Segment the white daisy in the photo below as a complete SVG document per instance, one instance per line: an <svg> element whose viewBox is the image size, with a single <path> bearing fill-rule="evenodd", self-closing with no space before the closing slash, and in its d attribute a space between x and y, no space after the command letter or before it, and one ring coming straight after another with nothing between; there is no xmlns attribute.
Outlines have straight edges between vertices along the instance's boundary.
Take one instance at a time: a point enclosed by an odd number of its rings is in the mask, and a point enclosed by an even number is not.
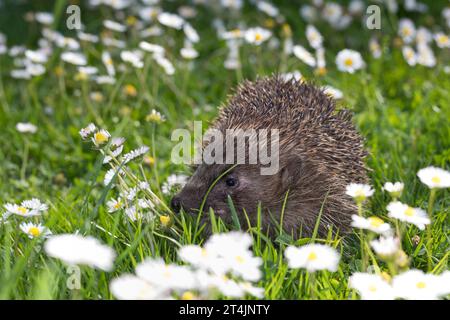
<svg viewBox="0 0 450 320"><path fill-rule="evenodd" d="M440 168L430 166L419 170L417 174L422 183L426 184L430 188L446 188L450 187L450 172L447 171Z"/></svg>
<svg viewBox="0 0 450 320"><path fill-rule="evenodd" d="M22 123L20 122L16 124L16 130L22 133L32 133L32 134L36 133L38 128L34 125L30 123Z"/></svg>
<svg viewBox="0 0 450 320"><path fill-rule="evenodd" d="M402 194L404 187L404 183L400 182L396 182L394 183L390 182L386 182L383 187L383 190L387 191L392 196L396 198L400 197L401 193Z"/></svg>
<svg viewBox="0 0 450 320"><path fill-rule="evenodd" d="M441 32L439 32L434 35L434 39L436 43L436 45L440 48L450 48L450 40L449 36Z"/></svg>
<svg viewBox="0 0 450 320"><path fill-rule="evenodd" d="M166 182L162 185L162 192L166 194L167 194L171 193L174 188L178 187L182 188L185 184L187 182L187 178L189 178L185 175L179 175L173 174L168 177Z"/></svg>
<svg viewBox="0 0 450 320"><path fill-rule="evenodd" d="M104 245L98 240L92 237L85 237L75 234L63 234L51 236L44 244L44 249L49 256L63 260L66 264L86 265L107 271L111 271L113 268L113 262L116 255L113 249Z"/></svg>
<svg viewBox="0 0 450 320"><path fill-rule="evenodd" d="M350 196L355 199L356 202L361 202L370 197L373 195L374 191L370 186L366 184L352 183L346 186L346 194Z"/></svg>
<svg viewBox="0 0 450 320"><path fill-rule="evenodd" d="M196 285L196 281L195 274L188 267L171 264L167 264L161 259L148 259L136 266L136 275L158 288L162 289L185 290L195 289Z"/></svg>
<svg viewBox="0 0 450 320"><path fill-rule="evenodd" d="M83 66L87 64L87 60L85 56L83 54L75 52L63 52L61 55L61 59L66 62L79 66Z"/></svg>
<svg viewBox="0 0 450 320"><path fill-rule="evenodd" d="M339 70L345 72L353 73L357 70L362 69L366 66L359 52L352 50L348 49L344 49L340 51L339 51L336 57L336 64Z"/></svg>
<svg viewBox="0 0 450 320"><path fill-rule="evenodd" d="M408 65L413 66L417 64L417 55L413 48L412 48L409 46L404 46L402 49L402 53L404 58L408 64Z"/></svg>
<svg viewBox="0 0 450 320"><path fill-rule="evenodd" d="M144 64L141 56L137 51L131 51L125 50L120 53L120 56L123 61L126 62L130 63L133 67L138 68L138 69L143 68Z"/></svg>
<svg viewBox="0 0 450 320"><path fill-rule="evenodd" d="M305 268L309 272L314 272L320 270L328 270L333 272L337 270L340 258L338 252L334 249L328 246L319 244L308 244L300 247L288 246L285 251L285 256L288 261L288 266L291 268Z"/></svg>
<svg viewBox="0 0 450 320"><path fill-rule="evenodd" d="M394 291L390 284L384 280L381 276L373 274L363 273L358 272L351 275L349 279L349 287L357 290L363 300L392 300L395 298Z"/></svg>
<svg viewBox="0 0 450 320"><path fill-rule="evenodd" d="M319 31L312 25L308 25L306 29L306 36L309 43L311 47L317 49L322 47L323 39L323 38Z"/></svg>
<svg viewBox="0 0 450 320"><path fill-rule="evenodd" d="M450 293L448 283L446 283L438 276L430 274L425 274L424 271L412 269L398 275L393 278L392 284L395 294L398 298L416 300L435 300L442 296Z"/></svg>
<svg viewBox="0 0 450 320"><path fill-rule="evenodd" d="M425 229L425 225L429 224L430 220L427 215L425 211L419 208L414 208L402 203L398 201L395 201L388 204L387 208L389 217L395 218L401 221L407 222L415 225L421 230Z"/></svg>
<svg viewBox="0 0 450 320"><path fill-rule="evenodd" d="M126 26L117 22L110 20L104 20L103 23L104 27L110 30L118 32L125 32L127 28Z"/></svg>
<svg viewBox="0 0 450 320"><path fill-rule="evenodd" d="M316 62L314 56L302 46L300 45L295 45L293 48L293 52L296 57L306 64L312 67L314 67L316 66Z"/></svg>
<svg viewBox="0 0 450 320"><path fill-rule="evenodd" d="M405 43L411 43L415 37L416 31L414 24L411 19L404 18L399 20L399 28L398 32L399 34L402 38Z"/></svg>
<svg viewBox="0 0 450 320"><path fill-rule="evenodd" d="M129 152L123 156L123 159L125 164L143 155L149 151L149 147L145 146L142 146Z"/></svg>
<svg viewBox="0 0 450 320"><path fill-rule="evenodd" d="M247 42L251 44L258 45L267 40L271 37L272 33L272 32L266 29L259 27L254 27L256 28L251 28L245 31L244 37L246 41Z"/></svg>
<svg viewBox="0 0 450 320"><path fill-rule="evenodd" d="M389 236L390 237L380 237L380 238L376 240L372 240L370 243L375 252L381 257L384 258L389 258L394 256L400 249L400 240L397 238Z"/></svg>
<svg viewBox="0 0 450 320"><path fill-rule="evenodd" d="M51 235L51 232L44 226L40 224L35 224L31 222L27 223L24 222L20 224L20 228L23 232L27 234L29 238L33 238L38 237L46 238Z"/></svg>
<svg viewBox="0 0 450 320"><path fill-rule="evenodd" d="M175 14L168 13L164 12L163 12L158 15L158 20L162 25L179 30L183 27L184 22L185 22L183 18Z"/></svg>
<svg viewBox="0 0 450 320"><path fill-rule="evenodd" d="M116 211L121 209L124 207L124 203L122 199L118 198L119 199L113 199L109 200L106 204L108 208L108 212L111 213L116 212Z"/></svg>
<svg viewBox="0 0 450 320"><path fill-rule="evenodd" d="M112 280L110 284L110 289L112 293L117 299L122 300L162 300L169 299L169 295L142 279L133 275L126 274Z"/></svg>
<svg viewBox="0 0 450 320"><path fill-rule="evenodd" d="M96 130L97 129L95 125L96 124L90 123L87 127L83 128L79 131L79 133L82 138L82 139L86 139L90 137Z"/></svg>
<svg viewBox="0 0 450 320"><path fill-rule="evenodd" d="M391 229L390 225L378 217L374 216L367 218L361 217L357 215L352 215L352 221L351 226L356 228L365 229L372 231L379 234L384 234L389 233Z"/></svg>
<svg viewBox="0 0 450 320"><path fill-rule="evenodd" d="M97 147L102 145L108 142L111 136L109 132L108 131L104 129L101 129L99 130L93 134L93 136L91 139L92 141Z"/></svg>

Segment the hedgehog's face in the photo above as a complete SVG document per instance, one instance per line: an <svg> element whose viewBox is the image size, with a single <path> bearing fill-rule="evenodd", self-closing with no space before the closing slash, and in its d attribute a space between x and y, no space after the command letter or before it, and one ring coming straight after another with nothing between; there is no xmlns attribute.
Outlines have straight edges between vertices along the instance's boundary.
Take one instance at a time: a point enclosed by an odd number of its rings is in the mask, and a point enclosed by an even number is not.
<svg viewBox="0 0 450 320"><path fill-rule="evenodd" d="M278 175L269 176L260 174L260 167L257 165L241 165L234 168L220 178L208 193L210 187L229 167L222 165L210 165L202 164L196 170L183 189L177 195L173 197L171 204L173 209L178 212L182 207L184 211L197 215L203 201L205 201L202 212L204 218L208 217L209 208L213 208L215 215L227 222L231 222L231 213L229 205L228 196L230 197L242 224L246 221L243 209L247 213L251 221L255 221L258 204L259 202L263 208L266 202L271 202L278 187ZM207 193L206 201L204 200Z"/></svg>

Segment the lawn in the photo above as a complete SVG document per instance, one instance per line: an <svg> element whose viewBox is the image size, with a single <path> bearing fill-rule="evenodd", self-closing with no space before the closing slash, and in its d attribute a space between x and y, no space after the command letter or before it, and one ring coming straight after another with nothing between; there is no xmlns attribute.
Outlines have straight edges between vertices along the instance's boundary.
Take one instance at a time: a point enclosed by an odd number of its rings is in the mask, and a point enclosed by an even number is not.
<svg viewBox="0 0 450 320"><path fill-rule="evenodd" d="M194 298L333 299L357 299L377 296L363 288L373 282L388 298L397 278L411 294L395 297L410 298L449 297L449 222L450 194L448 188L429 188L417 175L420 169L432 166L443 169L441 179L448 185L450 165L450 61L449 40L432 38L439 32L450 35L449 1L432 1L424 12L407 9L400 0L396 11L380 3L381 29L369 30L361 13L341 0L340 8L353 18L347 26L337 26L325 7L306 2L318 14L314 21L307 22L304 5L293 1L274 1L277 13L247 1L238 9L199 3L204 1L105 1L99 6L88 5L88 1L6 1L0 2L0 51L0 164L0 212L4 217L0 224L0 299L37 299ZM192 174L191 167L171 162L171 151L177 142L171 140L172 131L178 128L193 130L193 121L203 121L204 131L242 80L299 71L303 79L319 86L330 86L341 91L342 97L336 95L338 107L352 110L354 123L365 140L370 185L375 192L361 204L361 217L377 216L387 222L400 242L395 244L395 252L382 255L369 243L379 236L374 232L355 228L352 234L331 233L324 239L317 237L295 239L283 232L271 240L257 225L224 224L208 209L214 234L226 234L208 243L196 218L184 213L174 214L168 206L183 176ZM212 267L202 268L197 245L220 248L222 262L225 241L239 247L252 266L230 267L225 278L211 279L207 289L186 282L200 268L204 277L213 277ZM295 267L285 253L286 248L308 248L312 245L324 245L341 258L338 264L322 268ZM418 225L389 216L387 207L393 199L383 187L385 182L404 182L404 189L398 200L419 212L421 207L430 220L422 230ZM335 62L338 52L347 48L360 53L365 66L353 72L342 71ZM308 25L314 25L323 37L324 65L317 67L316 50L304 34ZM68 29L66 8L71 4L79 5L84 34ZM179 13L197 32L176 29L176 18L161 19L162 12ZM244 38L252 27L260 27L271 34L260 43ZM308 65L304 56L286 49L290 41L312 53L315 66ZM115 150L113 137L124 137L123 152L103 165L104 156ZM414 281L447 286L414 295ZM411 40L399 31L402 19L409 19L416 26ZM124 164L123 155L142 146L150 148L130 161ZM91 122L111 135L95 131L82 138L79 132ZM139 44L143 41L164 47L164 54L151 53ZM163 287L164 270L171 270L173 287ZM38 208L20 202L37 198L44 204ZM105 174L112 168L122 172L110 176L112 182L105 181ZM405 53L405 47L413 48L416 64ZM239 28L244 39L235 31L227 34L231 39L223 39L223 32ZM110 201L130 196L126 204ZM122 9L111 5L129 2ZM369 5L361 1L363 13ZM330 263L326 251L323 264ZM63 239L56 235L73 234ZM239 230L246 233L225 233Z"/></svg>

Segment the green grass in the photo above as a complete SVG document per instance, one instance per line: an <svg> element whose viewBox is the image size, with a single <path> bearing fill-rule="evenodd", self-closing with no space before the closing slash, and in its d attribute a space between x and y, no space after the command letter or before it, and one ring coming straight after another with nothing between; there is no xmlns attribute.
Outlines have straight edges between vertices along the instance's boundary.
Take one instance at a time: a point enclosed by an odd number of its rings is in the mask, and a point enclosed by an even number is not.
<svg viewBox="0 0 450 320"><path fill-rule="evenodd" d="M120 214L109 214L104 202L115 193L102 185L105 169L101 164L101 156L90 144L82 141L77 133L91 121L109 130L113 136L126 136L125 150L129 151L143 144L148 145L157 162L151 168L131 164L131 171L138 176L143 170L155 193L169 203L170 198L160 192L161 185L171 173L189 172L188 168L170 163L170 152L175 143L170 140L170 133L177 128L191 128L193 120L211 121L217 115L217 109L241 80L299 69L307 79L321 85L333 85L345 93L338 105L354 110L354 122L365 139L365 145L370 154L367 160L371 184L377 191L365 208L367 214L385 217L389 197L380 190L385 181L404 181L405 191L400 200L410 205L427 209L430 190L418 180L416 174L419 169L430 165L450 169L450 93L450 78L442 69L449 61L448 49L436 51L439 63L433 68L407 66L401 55L401 49L392 45L397 17L390 16L384 20L382 31L365 30L354 24L346 31L338 34L324 23L316 25L324 36L328 71L324 76L319 76L293 56L285 57L277 50L246 45L241 48L242 70L230 72L222 67L227 53L225 43L218 41L205 8L199 10L199 18L192 23L200 33L202 41L196 46L201 56L189 66L179 58L178 50L182 45L182 34L169 30L168 36L175 38L175 46L168 46L166 36L149 40L165 47L177 70L173 76L166 76L160 67L147 61L145 68L139 71L130 68L118 74L116 84L100 86L91 81L81 82L74 80L75 68L55 58L49 61L46 74L29 81L11 79L12 59L6 56L0 57L0 199L0 205L36 197L49 204L50 208L44 216L29 221L43 222L54 234L77 232L95 237L114 248L117 253L114 270L108 273L81 267L81 290L68 290L67 281L72 276L64 264L47 256L42 249L42 239L31 240L18 228L22 219L10 216L9 223L0 224L0 299L113 299L108 287L110 280L123 273L133 272L135 265L147 257L163 257L166 262L177 262L176 251L179 245L204 242L196 223L186 216L177 216L172 228L162 227L157 218L151 223L132 222ZM310 299L310 275L304 270L289 270L282 253L287 245L309 243L311 239L303 238L295 241L284 233L272 242L254 226L240 225L241 229L250 232L254 239L254 253L263 258L263 278L258 284L266 289L265 299ZM433 208L432 241L432 267L428 270L425 243L425 233L410 225L404 231L403 248L410 258L410 267L438 273L448 269L449 227L449 190L439 190ZM319 272L316 276L315 299L357 299L357 294L346 286L348 277L361 268L359 241L356 234L344 238L330 235L327 239L312 239L318 243L328 243L343 254L338 272ZM344 74L336 70L334 59L336 52L346 47L361 50L368 68L354 74ZM33 45L39 36L35 28L24 34L22 22L18 19L2 25L0 31L7 33L11 42ZM289 2L283 2L281 8L294 32L294 42L305 45L304 24L298 17L298 8ZM378 60L372 58L367 49L367 40L374 32L383 38L383 56ZM98 32L99 18L111 17L111 11L106 9L99 12L83 11L83 22ZM246 6L242 19L252 25L263 24L266 19ZM15 123L28 121L39 126L36 135L20 134L15 128ZM88 45L84 50L92 65L100 66L101 47ZM154 126L144 120L153 107L167 117L165 122ZM435 5L430 14L414 17L418 24L427 24L432 17L439 17L441 6ZM36 4L27 7L10 4L11 16L19 16L29 9L45 9ZM139 94L135 97L126 96L122 91L125 84L133 84ZM226 226L215 218L215 232L239 228L238 224ZM99 90L105 98L100 102L91 101L88 94ZM130 48L136 46L139 39L133 35L127 40ZM237 19L226 18L230 28L237 25ZM57 76L54 71L57 66L64 70L63 76ZM411 240L416 234L421 240L417 246ZM378 260L381 270L388 271L387 266ZM51 114L44 111L49 106L54 110ZM161 206L159 214L168 213Z"/></svg>

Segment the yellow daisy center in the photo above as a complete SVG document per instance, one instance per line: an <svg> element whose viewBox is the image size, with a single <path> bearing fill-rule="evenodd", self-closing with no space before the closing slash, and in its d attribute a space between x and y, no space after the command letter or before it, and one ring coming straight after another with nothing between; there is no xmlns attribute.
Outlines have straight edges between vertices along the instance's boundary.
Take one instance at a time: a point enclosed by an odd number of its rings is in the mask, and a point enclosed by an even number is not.
<svg viewBox="0 0 450 320"><path fill-rule="evenodd" d="M414 208L410 207L409 207L405 210L404 214L405 212L405 215L410 216L410 217L415 215L415 211Z"/></svg>
<svg viewBox="0 0 450 320"><path fill-rule="evenodd" d="M371 284L368 288L368 290L372 292L376 292L377 291L377 287L375 285Z"/></svg>
<svg viewBox="0 0 450 320"><path fill-rule="evenodd" d="M258 33L256 34L255 35L255 40L257 41L261 41L262 39L262 35Z"/></svg>
<svg viewBox="0 0 450 320"><path fill-rule="evenodd" d="M402 30L402 34L405 36L408 36L412 33L410 29L409 28L405 28Z"/></svg>
<svg viewBox="0 0 450 320"><path fill-rule="evenodd" d="M307 260L312 261L316 260L317 258L317 254L314 252L310 252L307 258Z"/></svg>
<svg viewBox="0 0 450 320"><path fill-rule="evenodd" d="M207 255L207 250L203 248L201 250L201 255L204 257L208 256Z"/></svg>
<svg viewBox="0 0 450 320"><path fill-rule="evenodd" d="M28 210L26 210L28 209L22 206L19 206L21 207L17 207L19 208L17 209L19 213L23 215L27 213Z"/></svg>
<svg viewBox="0 0 450 320"><path fill-rule="evenodd" d="M236 256L236 261L240 264L244 263L245 259L241 256Z"/></svg>
<svg viewBox="0 0 450 320"><path fill-rule="evenodd" d="M101 132L98 132L94 134L94 139L97 143L101 144L104 143L108 141L108 137L105 133Z"/></svg>
<svg viewBox="0 0 450 320"><path fill-rule="evenodd" d="M183 293L181 297L182 300L192 300L196 297L195 296L192 292L188 291L187 291Z"/></svg>
<svg viewBox="0 0 450 320"><path fill-rule="evenodd" d="M347 66L352 66L353 64L353 60L350 58L348 58L344 60L344 64ZM360 192L362 192L361 190Z"/></svg>
<svg viewBox="0 0 450 320"><path fill-rule="evenodd" d="M375 228L377 228L381 226L384 222L383 220L377 217L369 217L368 219L370 223L371 226Z"/></svg>
<svg viewBox="0 0 450 320"><path fill-rule="evenodd" d="M432 177L431 181L436 184L438 184L442 181L441 180L438 176L433 176L435 177Z"/></svg>
<svg viewBox="0 0 450 320"><path fill-rule="evenodd" d="M448 36L444 35L442 35L437 38L438 42L443 44L448 42L449 39Z"/></svg>
<svg viewBox="0 0 450 320"><path fill-rule="evenodd" d="M416 285L417 288L420 289L424 289L426 287L426 283L422 281L420 283L419 281Z"/></svg>
<svg viewBox="0 0 450 320"><path fill-rule="evenodd" d="M119 209L121 206L121 202L120 201L116 203L116 205L115 203L113 207L116 209Z"/></svg>
<svg viewBox="0 0 450 320"><path fill-rule="evenodd" d="M40 231L39 228L38 228L34 226L30 228L28 232L30 232L28 233L35 237L40 235Z"/></svg>

